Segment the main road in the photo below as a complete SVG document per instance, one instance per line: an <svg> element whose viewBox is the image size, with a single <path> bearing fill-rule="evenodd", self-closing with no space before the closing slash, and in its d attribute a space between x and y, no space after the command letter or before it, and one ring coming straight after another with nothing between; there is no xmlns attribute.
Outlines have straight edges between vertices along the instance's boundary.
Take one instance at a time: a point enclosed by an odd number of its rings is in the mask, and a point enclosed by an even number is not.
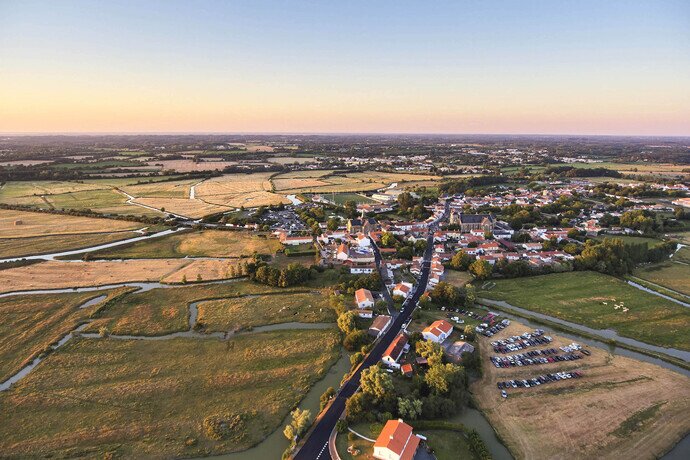
<svg viewBox="0 0 690 460"><path fill-rule="evenodd" d="M341 387L339 392L325 412L321 414L312 430L302 446L294 456L295 460L324 460L332 458L328 446L329 437L345 408L346 400L356 392L360 385L361 371L377 364L381 359L385 351L406 322L415 308L419 299L424 292L428 281L433 244L433 235L436 224L447 216L447 205L445 213L430 224L427 239L427 245L423 257L421 274L412 295L407 298L403 304L400 312L394 319L392 324L375 345L359 367Z"/></svg>

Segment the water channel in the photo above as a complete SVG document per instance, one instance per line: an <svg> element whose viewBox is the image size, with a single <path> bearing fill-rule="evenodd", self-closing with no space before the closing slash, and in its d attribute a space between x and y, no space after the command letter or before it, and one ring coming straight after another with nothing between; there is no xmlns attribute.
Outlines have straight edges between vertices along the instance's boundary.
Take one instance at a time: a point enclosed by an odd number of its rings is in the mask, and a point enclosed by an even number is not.
<svg viewBox="0 0 690 460"><path fill-rule="evenodd" d="M124 245L149 239L161 237L175 233L182 230L180 227L176 229L170 229L148 235L130 238L90 247L79 249L47 254L0 259L0 263L17 261L22 260L53 260L60 257L64 257L96 251Z"/></svg>
<svg viewBox="0 0 690 460"><path fill-rule="evenodd" d="M558 324L601 338L602 341L612 339L624 344L652 352L663 354L689 362L690 362L690 352L673 348L666 348L645 343L631 338L620 336L616 331L608 329L595 329L582 325L564 320L554 317L515 306L503 301L481 299L481 303L488 306L495 306L500 308ZM641 354L637 353L642 356L647 356Z"/></svg>

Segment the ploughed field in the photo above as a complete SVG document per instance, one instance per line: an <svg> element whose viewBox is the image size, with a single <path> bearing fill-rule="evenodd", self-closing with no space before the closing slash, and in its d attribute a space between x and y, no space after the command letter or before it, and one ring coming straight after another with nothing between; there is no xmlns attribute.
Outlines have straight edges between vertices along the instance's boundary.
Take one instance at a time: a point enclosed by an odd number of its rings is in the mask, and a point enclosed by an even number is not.
<svg viewBox="0 0 690 460"><path fill-rule="evenodd" d="M641 291L614 277L594 272L569 272L534 277L500 280L496 280L494 287L479 292L477 296L489 299L505 301L512 305L597 329L614 329L618 334L658 346L690 350L690 309L666 299Z"/></svg>
<svg viewBox="0 0 690 460"><path fill-rule="evenodd" d="M479 346L484 371L482 379L471 384L471 389L480 408L516 459L628 458L645 459L658 458L684 437L690 429L687 413L690 408L690 378L649 363L610 354L604 350L594 347L585 347L591 354L578 360L518 367L497 368L488 360L491 355L505 356L494 352L491 342L532 330L518 322L514 323L489 339L480 335ZM529 388L507 389L508 398L502 397L496 383L509 380L534 378L539 375L560 372L580 371L582 378L562 380ZM519 352L566 346L573 342L546 331L555 340L548 345L528 348Z"/></svg>

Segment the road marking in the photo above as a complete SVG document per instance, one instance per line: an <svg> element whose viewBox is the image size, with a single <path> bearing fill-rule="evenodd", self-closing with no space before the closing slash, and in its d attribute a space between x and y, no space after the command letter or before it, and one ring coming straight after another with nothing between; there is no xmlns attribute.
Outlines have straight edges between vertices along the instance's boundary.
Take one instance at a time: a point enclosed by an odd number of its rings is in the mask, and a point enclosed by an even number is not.
<svg viewBox="0 0 690 460"><path fill-rule="evenodd" d="M316 460L318 460L321 456L326 448L327 446L328 448L328 441L322 448L318 455L317 454Z"/></svg>

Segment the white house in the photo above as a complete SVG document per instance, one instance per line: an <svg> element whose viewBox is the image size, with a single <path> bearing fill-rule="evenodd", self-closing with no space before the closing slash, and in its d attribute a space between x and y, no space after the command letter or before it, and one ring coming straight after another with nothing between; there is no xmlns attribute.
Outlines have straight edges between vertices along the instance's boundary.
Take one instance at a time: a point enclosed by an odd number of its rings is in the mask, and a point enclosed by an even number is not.
<svg viewBox="0 0 690 460"><path fill-rule="evenodd" d="M397 363L405 351L409 350L408 337L401 332L396 336L384 353L382 357L383 363L392 368L399 369L401 364Z"/></svg>
<svg viewBox="0 0 690 460"><path fill-rule="evenodd" d="M355 300L357 304L357 307L361 309L370 308L374 306L374 299L372 294L369 290L362 288L355 291Z"/></svg>
<svg viewBox="0 0 690 460"><path fill-rule="evenodd" d="M414 434L411 426L399 419L397 420L389 420L384 427L374 444L374 452L373 457L380 460L412 460L414 457L422 438Z"/></svg>
<svg viewBox="0 0 690 460"><path fill-rule="evenodd" d="M436 343L440 343L444 341L452 334L453 330L452 324L444 320L436 320L429 326L422 331L422 335L424 339L429 340Z"/></svg>
<svg viewBox="0 0 690 460"><path fill-rule="evenodd" d="M400 296L404 298L408 298L407 297L410 293L412 289L412 284L410 283L402 282L394 286L393 292L393 296Z"/></svg>

